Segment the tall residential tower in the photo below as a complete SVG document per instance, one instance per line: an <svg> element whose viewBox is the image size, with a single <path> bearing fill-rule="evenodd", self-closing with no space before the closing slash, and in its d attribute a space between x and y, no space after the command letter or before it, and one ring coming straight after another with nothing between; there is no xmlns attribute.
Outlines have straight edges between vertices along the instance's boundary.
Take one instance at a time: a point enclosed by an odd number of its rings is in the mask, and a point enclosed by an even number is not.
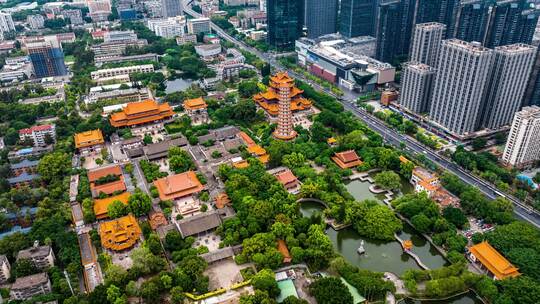
<svg viewBox="0 0 540 304"><path fill-rule="evenodd" d="M423 63L409 62L404 65L402 76L402 87L399 98L399 105L410 111L416 113L426 113L429 109L429 103L431 96L431 89L435 74L435 69Z"/></svg>
<svg viewBox="0 0 540 304"><path fill-rule="evenodd" d="M441 51L438 58L436 78L432 94L429 117L452 134L465 135L476 131L481 115L483 98L489 79L490 71L493 61L493 51L482 46L478 43L472 43L454 39L442 41Z"/></svg>
<svg viewBox="0 0 540 304"><path fill-rule="evenodd" d="M418 24L415 26L410 53L410 61L413 61L426 64L432 67L436 66L437 59L441 44L445 34L446 25L434 22Z"/></svg>
<svg viewBox="0 0 540 304"><path fill-rule="evenodd" d="M525 107L520 111L515 114L512 125L504 151L502 159L507 164L518 167L526 167L533 164L540 159L540 107L536 106L532 106L528 107Z"/></svg>
<svg viewBox="0 0 540 304"><path fill-rule="evenodd" d="M510 124L515 113L520 109L530 73L536 56L536 48L532 46L524 44L514 44L495 48L493 66L491 74L491 78L486 96L484 116L482 126L494 130L501 128Z"/></svg>

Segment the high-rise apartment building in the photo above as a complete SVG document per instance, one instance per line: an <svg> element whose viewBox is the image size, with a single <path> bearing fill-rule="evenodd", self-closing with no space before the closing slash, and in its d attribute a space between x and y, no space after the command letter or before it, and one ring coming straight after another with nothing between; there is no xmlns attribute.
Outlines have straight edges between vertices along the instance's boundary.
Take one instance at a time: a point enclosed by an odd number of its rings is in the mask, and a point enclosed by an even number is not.
<svg viewBox="0 0 540 304"><path fill-rule="evenodd" d="M432 67L436 66L437 59L442 41L445 35L446 25L434 22L417 24L414 30L410 53L410 61L426 64Z"/></svg>
<svg viewBox="0 0 540 304"><path fill-rule="evenodd" d="M375 32L376 10L377 5L377 0L341 0L340 8L339 31L343 36L350 38L360 36L374 36Z"/></svg>
<svg viewBox="0 0 540 304"><path fill-rule="evenodd" d="M377 40L377 59L387 62L390 62L398 56L408 55L414 19L415 5L415 0L380 0L377 12L377 32L376 36Z"/></svg>
<svg viewBox="0 0 540 304"><path fill-rule="evenodd" d="M185 33L184 28L185 30L186 21L184 16L179 16L175 17L171 17L163 19L154 19L148 20L147 24L150 29L158 36L166 38L173 38L181 36Z"/></svg>
<svg viewBox="0 0 540 304"><path fill-rule="evenodd" d="M528 106L530 107L525 107L520 111L515 113L508 139L503 153L502 160L507 164L518 167L527 167L540 159L540 107L536 106Z"/></svg>
<svg viewBox="0 0 540 304"><path fill-rule="evenodd" d="M188 19L187 22L188 33L196 35L200 33L208 33L211 31L210 20L209 18L205 18L204 17L200 18Z"/></svg>
<svg viewBox="0 0 540 304"><path fill-rule="evenodd" d="M510 124L515 113L520 109L530 73L535 59L536 51L535 47L524 44L513 44L495 48L494 53L494 59L489 86L486 95L484 115L482 126L494 130L501 128Z"/></svg>
<svg viewBox="0 0 540 304"><path fill-rule="evenodd" d="M308 38L314 39L326 34L337 33L337 27L338 5L338 0L305 0L305 21L307 29L307 34Z"/></svg>
<svg viewBox="0 0 540 304"><path fill-rule="evenodd" d="M181 15L183 15L183 10L181 0L161 0L162 14L163 17L173 17Z"/></svg>
<svg viewBox="0 0 540 304"><path fill-rule="evenodd" d="M283 50L293 48L295 40L301 36L302 32L304 16L303 15L303 0L267 0L267 23L268 29L267 40L270 46Z"/></svg>
<svg viewBox="0 0 540 304"><path fill-rule="evenodd" d="M409 62L404 65L402 76L402 89L400 93L399 102L400 106L414 113L426 113L429 109L429 103L431 96L431 90L435 74L435 69L426 64L415 62Z"/></svg>
<svg viewBox="0 0 540 304"><path fill-rule="evenodd" d="M30 58L36 77L41 78L55 76L63 76L67 74L67 70L64 61L64 55L60 44L56 36L45 36L26 43L26 48Z"/></svg>
<svg viewBox="0 0 540 304"><path fill-rule="evenodd" d="M470 42L475 41L483 43L485 40L487 34L491 10L493 5L491 1L481 0L467 0L463 1L460 1L460 3L456 17L457 18L453 37L462 40Z"/></svg>
<svg viewBox="0 0 540 304"><path fill-rule="evenodd" d="M0 12L0 40L4 40L5 33L15 31L15 27L11 14L2 12Z"/></svg>
<svg viewBox="0 0 540 304"><path fill-rule="evenodd" d="M484 94L489 81L490 70L493 62L493 50L484 47L477 43L467 42L455 39L442 41L441 51L438 58L436 78L433 89L429 115L432 120L451 133L459 135L466 135L476 131L481 115Z"/></svg>
<svg viewBox="0 0 540 304"><path fill-rule="evenodd" d="M515 0L513 1L498 1L494 7L491 16L490 27L485 45L489 47L493 47L517 43L531 43L538 20L539 15L539 11L531 7L527 0Z"/></svg>
<svg viewBox="0 0 540 304"><path fill-rule="evenodd" d="M529 105L540 105L540 53L537 47L535 61L528 82L524 98L522 103L524 106Z"/></svg>
<svg viewBox="0 0 540 304"><path fill-rule="evenodd" d="M34 30L44 28L44 26L45 18L41 15L35 14L37 15L28 15L26 19L26 22L30 28Z"/></svg>

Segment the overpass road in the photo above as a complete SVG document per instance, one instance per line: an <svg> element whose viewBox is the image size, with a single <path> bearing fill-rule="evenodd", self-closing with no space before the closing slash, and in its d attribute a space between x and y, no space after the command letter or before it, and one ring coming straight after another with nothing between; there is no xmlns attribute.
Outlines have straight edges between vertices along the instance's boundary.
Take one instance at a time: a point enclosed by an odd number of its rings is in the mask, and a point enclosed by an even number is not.
<svg viewBox="0 0 540 304"><path fill-rule="evenodd" d="M400 147L401 143L405 143L405 149L418 154L424 154L426 158L441 167L459 177L464 183L475 186L485 195L490 199L494 199L501 195L497 188L493 185L463 169L448 159L438 154L433 150L410 137L400 133L392 129L376 118L372 116L364 110L355 106L354 96L348 95L340 98L328 89L310 81L303 76L285 67L279 63L273 55L261 52L230 35L211 21L211 29L219 36L223 39L232 43L243 50L252 53L278 70L286 70L291 76L309 83L318 90L337 98L343 105L345 109L351 112L362 121L370 128L383 136L385 142L394 146ZM540 229L540 213L529 206L526 205L516 198L506 194L502 194L514 204L514 212L517 218L526 221ZM203 17L202 15L192 10L190 5L193 0L184 0L184 9L185 13L194 17Z"/></svg>

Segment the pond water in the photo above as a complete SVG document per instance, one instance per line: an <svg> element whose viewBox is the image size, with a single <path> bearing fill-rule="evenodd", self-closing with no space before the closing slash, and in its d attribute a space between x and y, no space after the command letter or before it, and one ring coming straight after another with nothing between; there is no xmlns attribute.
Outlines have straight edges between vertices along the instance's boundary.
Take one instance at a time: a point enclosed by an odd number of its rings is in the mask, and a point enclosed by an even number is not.
<svg viewBox="0 0 540 304"><path fill-rule="evenodd" d="M167 80L166 82L166 86L165 93L169 94L174 92L181 91L185 90L190 87L193 81L188 79L185 79L180 78L172 80Z"/></svg>
<svg viewBox="0 0 540 304"><path fill-rule="evenodd" d="M420 269L417 263L408 255L404 253L400 244L396 241L385 242L362 237L352 228L348 228L337 231L329 227L326 232L333 243L336 250L350 262L358 267L374 271L385 272L392 272L398 275L402 274L409 269ZM404 230L398 234L404 240L411 239L414 245L413 250L430 269L438 268L444 266L446 262L433 246L428 242L409 225L404 225ZM381 202L384 196L372 194L369 190L369 183L356 180L346 184L346 189L359 201L367 199L375 199ZM310 216L316 212L323 212L324 206L316 202L303 202L300 207L301 213L305 216ZM364 255L359 255L356 250L364 239L366 252Z"/></svg>

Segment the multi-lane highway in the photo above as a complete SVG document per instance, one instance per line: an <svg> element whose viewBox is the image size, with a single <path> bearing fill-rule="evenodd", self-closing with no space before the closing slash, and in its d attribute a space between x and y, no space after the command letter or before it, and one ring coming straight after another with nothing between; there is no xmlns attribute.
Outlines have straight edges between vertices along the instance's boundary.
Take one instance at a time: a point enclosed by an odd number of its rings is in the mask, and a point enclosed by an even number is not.
<svg viewBox="0 0 540 304"><path fill-rule="evenodd" d="M443 168L454 174L467 184L476 186L481 191L490 199L495 199L500 193L495 186L478 177L473 175L439 154L408 136L397 132L386 125L381 121L356 106L351 96L346 96L340 99L345 109L350 111L365 123L373 130L379 133L387 143L399 147L401 143L404 143L407 149L413 153L424 154L426 158ZM336 97L330 90L309 81L304 76L284 67L271 55L261 52L256 49L233 37L215 24L211 22L211 28L215 32L222 38L234 44L238 47L257 56L275 68L281 70L287 70L291 76L311 83L312 86L319 90ZM514 211L517 217L530 223L539 228L540 228L540 214L514 197L505 194L505 196L514 203ZM185 0L183 8L186 13L194 17L202 17L200 14L192 10L190 6L191 0Z"/></svg>

